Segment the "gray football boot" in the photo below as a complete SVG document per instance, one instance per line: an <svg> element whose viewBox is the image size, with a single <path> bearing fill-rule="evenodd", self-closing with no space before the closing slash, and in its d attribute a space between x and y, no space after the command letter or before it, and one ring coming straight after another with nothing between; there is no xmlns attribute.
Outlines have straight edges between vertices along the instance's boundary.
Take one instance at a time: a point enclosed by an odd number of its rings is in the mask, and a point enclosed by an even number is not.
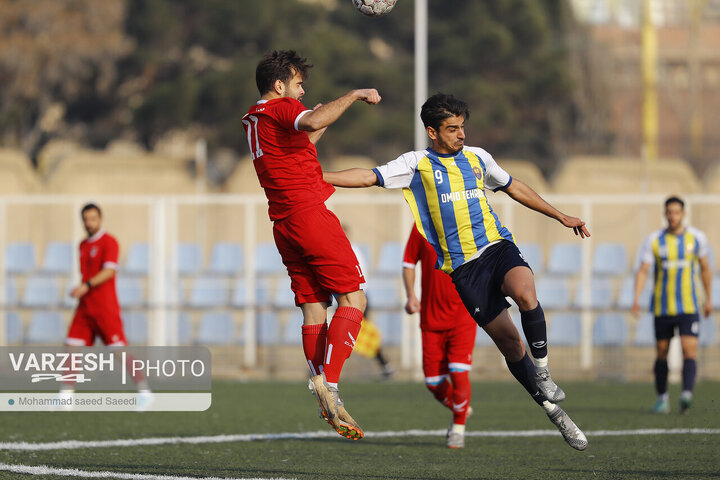
<svg viewBox="0 0 720 480"><path fill-rule="evenodd" d="M464 448L465 444L465 438L463 434L455 432L448 430L446 438L446 445L448 448L457 449Z"/></svg>
<svg viewBox="0 0 720 480"><path fill-rule="evenodd" d="M566 413L560 407L556 405L555 410L546 414L549 418L556 426L568 444L573 448L577 450L585 450L589 444L586 437L583 433Z"/></svg>
<svg viewBox="0 0 720 480"><path fill-rule="evenodd" d="M546 367L537 367L535 376L538 388L542 391L546 398L553 403L557 403L562 401L566 398L566 394L560 387L555 384L550 375L549 369Z"/></svg>

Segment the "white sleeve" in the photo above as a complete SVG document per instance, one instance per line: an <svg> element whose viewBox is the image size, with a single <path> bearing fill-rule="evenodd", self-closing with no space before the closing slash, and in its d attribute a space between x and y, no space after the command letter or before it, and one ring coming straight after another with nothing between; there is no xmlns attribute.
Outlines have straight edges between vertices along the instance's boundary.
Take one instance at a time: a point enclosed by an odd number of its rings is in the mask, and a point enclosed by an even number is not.
<svg viewBox="0 0 720 480"><path fill-rule="evenodd" d="M652 247L652 243L656 235L652 234L646 238L642 246L638 257L642 265L643 263L653 265L655 262L655 257L653 253Z"/></svg>
<svg viewBox="0 0 720 480"><path fill-rule="evenodd" d="M416 171L418 160L416 152L407 152L396 159L390 162L385 165L379 166L373 169L379 180L379 186L386 188L404 188L409 186Z"/></svg>
<svg viewBox="0 0 720 480"><path fill-rule="evenodd" d="M295 118L294 125L295 130L298 130L299 132L299 122L302 117L308 113L312 112L312 110L307 110L303 111Z"/></svg>
<svg viewBox="0 0 720 480"><path fill-rule="evenodd" d="M484 183L485 187L493 191L509 186L512 181L512 177L505 170L501 168L490 154L482 148L476 147L465 147L481 158L486 168Z"/></svg>
<svg viewBox="0 0 720 480"><path fill-rule="evenodd" d="M697 258L703 258L708 257L709 253L709 247L706 235L701 231L694 228L692 230L693 235L697 238L698 243L698 247Z"/></svg>

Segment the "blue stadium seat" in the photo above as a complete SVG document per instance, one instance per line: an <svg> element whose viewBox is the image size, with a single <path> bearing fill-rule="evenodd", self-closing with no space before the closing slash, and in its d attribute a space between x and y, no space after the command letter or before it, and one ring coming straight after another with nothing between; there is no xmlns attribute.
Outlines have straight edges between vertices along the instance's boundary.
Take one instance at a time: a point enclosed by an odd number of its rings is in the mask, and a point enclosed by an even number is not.
<svg viewBox="0 0 720 480"><path fill-rule="evenodd" d="M581 317L579 313L571 312L553 313L549 318L548 335L548 344L551 346L576 346L580 344L581 338Z"/></svg>
<svg viewBox="0 0 720 480"><path fill-rule="evenodd" d="M133 345L146 344L148 341L148 320L145 312L135 311L134 312L124 313L123 316L123 326L127 341L129 345Z"/></svg>
<svg viewBox="0 0 720 480"><path fill-rule="evenodd" d="M399 242L386 242L381 246L380 251L374 272L376 275L385 275L396 276L400 274L402 270L402 265L404 250L404 244Z"/></svg>
<svg viewBox="0 0 720 480"><path fill-rule="evenodd" d="M626 248L623 244L615 243L601 243L596 245L593 256L593 267L592 271L594 275L620 275L626 273L628 266L628 256Z"/></svg>
<svg viewBox="0 0 720 480"><path fill-rule="evenodd" d="M73 269L72 259L73 253L71 243L59 242L51 242L46 245L42 268L43 272L54 274L70 274Z"/></svg>
<svg viewBox="0 0 720 480"><path fill-rule="evenodd" d="M559 244L555 244L552 248L548 265L547 273L558 275L574 275L579 274L581 267L581 248L579 244L574 244L563 243Z"/></svg>
<svg viewBox="0 0 720 480"><path fill-rule="evenodd" d="M235 324L231 313L225 312L205 312L202 316L200 321L196 343L203 345L230 345L235 343Z"/></svg>
<svg viewBox="0 0 720 480"><path fill-rule="evenodd" d="M617 346L626 345L628 338L628 326L624 313L607 313L605 314L599 314L596 319L593 329L593 344L600 346Z"/></svg>
<svg viewBox="0 0 720 480"><path fill-rule="evenodd" d="M196 277L192 281L187 305L194 308L220 307L228 305L229 291L227 282L224 278L210 277Z"/></svg>
<svg viewBox="0 0 720 480"><path fill-rule="evenodd" d="M303 317L302 312L298 309L291 312L287 320L283 333L282 343L288 345L297 345L302 343L302 333Z"/></svg>
<svg viewBox="0 0 720 480"><path fill-rule="evenodd" d="M292 291L290 287L289 282L283 280L277 285L273 299L273 307L280 309L292 309L296 308L295 301L295 295Z"/></svg>
<svg viewBox="0 0 720 480"><path fill-rule="evenodd" d="M264 243L260 243L256 246L255 257L255 267L257 275L272 275L282 273L287 270L282 262L282 259L274 243L266 242Z"/></svg>
<svg viewBox="0 0 720 480"><path fill-rule="evenodd" d="M191 320L188 314L184 312L176 313L177 317L177 345L187 345L191 344L192 340L192 329ZM166 334L166 341L170 341L171 336L171 332L167 331ZM169 313L168 315L173 315L173 313Z"/></svg>
<svg viewBox="0 0 720 480"><path fill-rule="evenodd" d="M8 312L6 318L6 335L7 343L11 345L14 344L21 343L23 336L23 330L21 318L17 312Z"/></svg>
<svg viewBox="0 0 720 480"><path fill-rule="evenodd" d="M34 311L29 325L25 344L52 344L61 345L66 335L66 328L62 316L59 312L45 311Z"/></svg>
<svg viewBox="0 0 720 480"><path fill-rule="evenodd" d="M123 307L131 308L134 307L140 307L145 304L144 297L144 293L140 279L132 277L121 276L121 277L116 278L116 289L119 303Z"/></svg>
<svg viewBox="0 0 720 480"><path fill-rule="evenodd" d="M367 295L369 308L374 309L382 309L386 310L400 308L403 304L402 292L397 278L374 278L368 285L368 291Z"/></svg>
<svg viewBox="0 0 720 480"><path fill-rule="evenodd" d="M567 308L570 304L571 298L568 283L565 279L553 277L541 277L536 280L536 294L539 301L544 309L558 309Z"/></svg>
<svg viewBox="0 0 720 480"><path fill-rule="evenodd" d="M527 263L529 264L535 275L543 272L543 261L542 250L539 244L535 243L520 243L518 247Z"/></svg>
<svg viewBox="0 0 720 480"><path fill-rule="evenodd" d="M634 295L634 275L629 275L624 278L621 284L618 296L617 306L621 309L630 309L632 306ZM647 310L650 306L650 301L652 294L652 281L650 277L652 275L648 275L648 279L641 293L639 304L643 310Z"/></svg>
<svg viewBox="0 0 720 480"><path fill-rule="evenodd" d="M614 295L611 280L605 277L594 277L592 280L590 294L590 308L595 309L610 309L614 304ZM574 306L578 308L582 308L582 286L579 282L575 294Z"/></svg>
<svg viewBox="0 0 720 480"><path fill-rule="evenodd" d="M255 306L265 306L270 304L271 298L271 285L268 279L264 278L255 278L255 285L256 292L255 299ZM243 308L247 306L246 295L247 291L245 279L243 278L239 278L234 282L231 299L231 306L239 308Z"/></svg>
<svg viewBox="0 0 720 480"><path fill-rule="evenodd" d="M19 299L17 285L15 279L12 277L6 276L6 306L13 306L17 304Z"/></svg>
<svg viewBox="0 0 720 480"><path fill-rule="evenodd" d="M372 316L372 321L376 324L382 335L382 345L397 345L401 344L403 314L396 312L375 312Z"/></svg>
<svg viewBox="0 0 720 480"><path fill-rule="evenodd" d="M654 327L654 316L650 313L646 313L642 313L636 324L632 344L635 346L654 346L656 342Z"/></svg>
<svg viewBox="0 0 720 480"><path fill-rule="evenodd" d="M25 274L34 270L36 265L34 244L30 243L24 243L9 243L6 248L5 255L5 263L8 274Z"/></svg>
<svg viewBox="0 0 720 480"><path fill-rule="evenodd" d="M713 316L711 316L706 318L702 318L700 323L699 338L699 345L702 347L711 347L715 345L717 340L717 325Z"/></svg>
<svg viewBox="0 0 720 480"><path fill-rule="evenodd" d="M244 252L241 245L234 243L229 243L221 242L213 245L211 254L209 271L214 274L229 275L236 275L242 271L244 266Z"/></svg>
<svg viewBox="0 0 720 480"><path fill-rule="evenodd" d="M190 275L197 274L201 269L203 265L202 251L200 245L196 243L179 243L177 246L177 263L178 273L181 275Z"/></svg>
<svg viewBox="0 0 720 480"><path fill-rule="evenodd" d="M279 343L280 339L280 330L278 316L274 311L263 311L255 318L257 319L256 328L256 332L258 343L262 345L275 344Z"/></svg>
<svg viewBox="0 0 720 480"><path fill-rule="evenodd" d="M149 261L150 263L149 246L145 243L133 243L129 247L125 265L123 272L132 275L147 276L149 272Z"/></svg>
<svg viewBox="0 0 720 480"><path fill-rule="evenodd" d="M32 307L48 307L58 305L59 301L60 290L58 282L55 278L46 276L29 277L26 283L21 302L23 306Z"/></svg>

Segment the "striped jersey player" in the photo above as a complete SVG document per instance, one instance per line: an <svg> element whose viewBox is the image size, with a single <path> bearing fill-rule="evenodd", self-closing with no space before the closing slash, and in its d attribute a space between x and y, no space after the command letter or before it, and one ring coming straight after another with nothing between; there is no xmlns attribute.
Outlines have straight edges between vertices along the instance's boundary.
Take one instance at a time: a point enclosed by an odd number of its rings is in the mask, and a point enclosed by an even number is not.
<svg viewBox="0 0 720 480"><path fill-rule="evenodd" d="M506 173L486 150L465 146L465 120L470 116L467 104L451 95L439 93L427 99L421 110L421 118L432 144L431 148L407 153L388 163L371 170L358 168L337 172L324 172L325 180L338 187L365 187L374 185L401 189L412 211L417 229L436 251L438 268L451 275L455 287L468 312L492 338L505 358L511 372L538 404L542 406L570 446L583 451L587 445L587 439L570 418L556 403L566 395L551 379L547 365L547 340L545 316L536 296L532 271L520 254L512 235L501 223L490 207L485 194L486 188L503 191L519 203L557 220L583 238L590 235L582 220L562 213L547 203L530 187ZM526 354L521 338L509 315L506 296L510 296L520 308L523 329L536 364Z"/></svg>
<svg viewBox="0 0 720 480"><path fill-rule="evenodd" d="M656 358L654 368L656 392L658 396L653 408L654 413L666 413L670 411L667 383L668 375L667 358L670 340L674 335L676 327L679 332L684 359L682 372L683 386L680 401L680 411L685 412L691 404L696 374L696 355L698 342L700 305L698 278L699 273L706 292L702 312L707 317L712 312L711 287L711 269L709 265L707 239L703 232L691 226L682 224L685 214L683 199L671 197L665 201L665 215L668 227L657 231L647 237L641 251L641 264L636 274L634 302L632 309L634 316L640 316L639 299L651 266L654 266L653 281L653 292L649 308L653 312L656 341Z"/></svg>

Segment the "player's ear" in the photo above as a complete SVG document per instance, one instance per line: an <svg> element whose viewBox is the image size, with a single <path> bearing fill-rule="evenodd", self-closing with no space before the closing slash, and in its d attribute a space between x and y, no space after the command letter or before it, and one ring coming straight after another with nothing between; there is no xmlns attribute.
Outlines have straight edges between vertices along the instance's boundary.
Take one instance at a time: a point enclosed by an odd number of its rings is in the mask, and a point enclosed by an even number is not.
<svg viewBox="0 0 720 480"><path fill-rule="evenodd" d="M273 86L276 93L281 96L284 94L286 86L285 83L280 80L275 80L274 84Z"/></svg>
<svg viewBox="0 0 720 480"><path fill-rule="evenodd" d="M436 140L437 138L437 131L431 126L427 126L426 129L426 131L428 135L431 140Z"/></svg>

